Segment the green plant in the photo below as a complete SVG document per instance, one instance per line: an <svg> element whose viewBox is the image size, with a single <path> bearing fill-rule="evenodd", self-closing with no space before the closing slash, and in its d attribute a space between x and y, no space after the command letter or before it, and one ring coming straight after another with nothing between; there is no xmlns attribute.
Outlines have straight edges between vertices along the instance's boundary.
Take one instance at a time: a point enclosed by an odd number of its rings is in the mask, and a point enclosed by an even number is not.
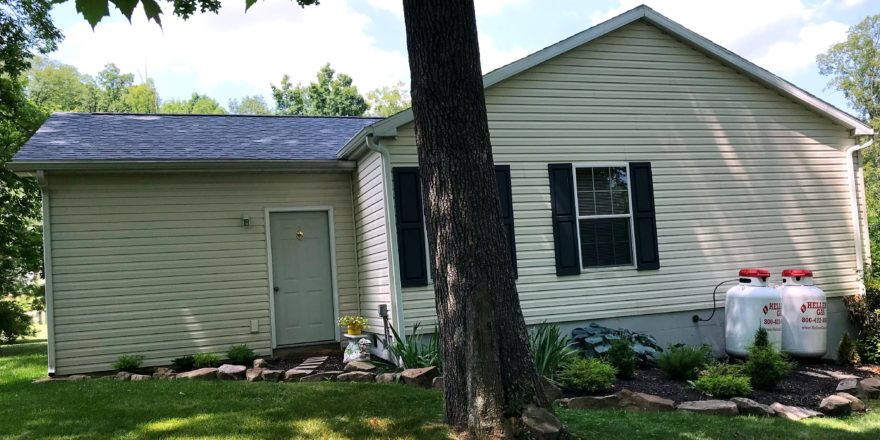
<svg viewBox="0 0 880 440"><path fill-rule="evenodd" d="M195 360L194 356L190 355L186 355L174 359L171 361L173 369L177 371L188 371L193 369L195 365Z"/></svg>
<svg viewBox="0 0 880 440"><path fill-rule="evenodd" d="M744 365L744 372L750 379L751 385L755 388L763 390L773 390L781 380L788 376L794 368L794 364L788 360L786 356L773 348L767 341L767 331L761 327L756 333L754 344L748 350L748 358Z"/></svg>
<svg viewBox="0 0 880 440"><path fill-rule="evenodd" d="M604 392L611 390L614 384L617 371L613 366L599 359L591 358L586 359L582 358L578 358L564 365L559 375L560 382L566 387L579 392L585 392L589 393Z"/></svg>
<svg viewBox="0 0 880 440"><path fill-rule="evenodd" d="M421 342L418 334L418 330L420 323L413 324L412 336L406 339L402 338L396 331L392 325L391 329L393 334L394 340L389 346L389 350L398 358L405 368L421 368L431 366L436 366L438 370L442 370L442 356L440 350L440 343L439 334L436 327L427 344Z"/></svg>
<svg viewBox="0 0 880 440"><path fill-rule="evenodd" d="M862 362L869 363L880 363L880 281L866 284L866 295L859 295L845 296L844 300L847 310L849 321L855 328L856 345ZM875 261L880 261L877 257Z"/></svg>
<svg viewBox="0 0 880 440"><path fill-rule="evenodd" d="M630 342L624 339L620 339L613 342L607 353L607 360L617 371L617 377L622 378L633 378L634 372L636 361L636 357Z"/></svg>
<svg viewBox="0 0 880 440"><path fill-rule="evenodd" d="M124 371L131 373L136 372L137 370L142 364L144 360L144 356L140 355L122 355L114 362L113 367L115 370Z"/></svg>
<svg viewBox="0 0 880 440"><path fill-rule="evenodd" d="M720 399L727 399L733 397L748 395L752 390L749 377L745 376L741 366L721 363L710 364L704 371L700 373L700 377L694 383L695 388L707 394Z"/></svg>
<svg viewBox="0 0 880 440"><path fill-rule="evenodd" d="M857 347L854 343L848 332L844 332L838 347L837 354L838 362L844 365L855 366L861 363L860 356Z"/></svg>
<svg viewBox="0 0 880 440"><path fill-rule="evenodd" d="M701 369L712 361L712 354L711 347L704 345L697 347L679 344L668 347L659 357L657 361L658 365L670 379L679 380L691 380L696 379Z"/></svg>
<svg viewBox="0 0 880 440"><path fill-rule="evenodd" d="M367 319L361 316L346 315L339 318L339 325L343 327L350 327L365 328L368 322Z"/></svg>
<svg viewBox="0 0 880 440"><path fill-rule="evenodd" d="M545 322L534 326L530 334L530 341L536 367L538 373L545 377L552 379L560 369L560 366L573 359L578 355L578 351L572 347L567 339L563 334L558 324Z"/></svg>
<svg viewBox="0 0 880 440"><path fill-rule="evenodd" d="M227 359L233 364L247 366L251 366L256 358L255 352L245 344L238 345L233 345L227 353Z"/></svg>
<svg viewBox="0 0 880 440"><path fill-rule="evenodd" d="M197 353L193 355L194 363L194 368L198 368L217 367L220 365L220 357L215 353L208 352L204 353Z"/></svg>
<svg viewBox="0 0 880 440"><path fill-rule="evenodd" d="M652 364L656 361L657 353L663 351L654 337L643 333L633 332L626 329L619 329L615 330L592 323L587 327L573 329L571 333L572 343L581 349L585 357L592 358L603 356L611 348L611 344L616 340L623 339L630 341L632 348L640 364Z"/></svg>
<svg viewBox="0 0 880 440"><path fill-rule="evenodd" d="M15 342L19 337L32 335L35 333L33 328L31 319L26 313L23 307L19 304L13 301L4 300L0 299L0 341L10 344Z"/></svg>

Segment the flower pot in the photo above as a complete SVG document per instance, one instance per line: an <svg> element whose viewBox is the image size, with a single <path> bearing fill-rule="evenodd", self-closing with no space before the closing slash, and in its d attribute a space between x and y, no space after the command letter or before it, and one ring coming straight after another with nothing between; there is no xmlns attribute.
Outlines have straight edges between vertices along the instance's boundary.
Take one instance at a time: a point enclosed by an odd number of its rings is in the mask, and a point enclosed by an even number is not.
<svg viewBox="0 0 880 440"><path fill-rule="evenodd" d="M348 327L347 325L347 334L352 335L360 335L362 330L362 326L353 326L349 325Z"/></svg>

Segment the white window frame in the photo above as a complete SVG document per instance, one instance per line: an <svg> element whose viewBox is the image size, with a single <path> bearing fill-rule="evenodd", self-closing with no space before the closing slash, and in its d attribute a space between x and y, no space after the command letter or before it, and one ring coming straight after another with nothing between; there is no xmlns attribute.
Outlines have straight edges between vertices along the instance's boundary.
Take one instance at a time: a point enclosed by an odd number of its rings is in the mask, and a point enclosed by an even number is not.
<svg viewBox="0 0 880 440"><path fill-rule="evenodd" d="M572 164L572 179L574 195L574 205L577 223L576 226L578 241L578 254L579 266L581 273L592 271L596 271L614 269L631 269L636 268L636 253L632 198L632 187L630 167L628 162L581 162ZM625 168L627 174L628 186L627 188L628 194L629 214L624 214L582 216L579 209L578 192L577 170L584 168ZM629 217L630 229L631 264L625 265L597 266L586 268L583 265L583 261L582 240L580 234L580 220L611 218L624 218Z"/></svg>

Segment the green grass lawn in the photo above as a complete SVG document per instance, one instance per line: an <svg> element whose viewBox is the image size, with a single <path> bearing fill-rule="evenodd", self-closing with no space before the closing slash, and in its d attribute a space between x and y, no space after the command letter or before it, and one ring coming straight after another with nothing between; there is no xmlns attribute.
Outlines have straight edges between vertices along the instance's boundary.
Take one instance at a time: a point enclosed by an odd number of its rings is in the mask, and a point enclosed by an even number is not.
<svg viewBox="0 0 880 440"><path fill-rule="evenodd" d="M32 380L45 374L45 343L31 343L0 347L0 439L268 439L302 438L353 439L370 438L393 439L429 439L450 438L450 432L442 425L441 396L438 392L395 385L337 383L312 383L308 384L178 381L121 382L110 380L32 384ZM872 414L850 418L791 422L777 418L761 419L747 417L725 418L673 413L643 414L558 409L559 414L574 435L581 438L622 439L720 439L880 439L880 406L875 405Z"/></svg>

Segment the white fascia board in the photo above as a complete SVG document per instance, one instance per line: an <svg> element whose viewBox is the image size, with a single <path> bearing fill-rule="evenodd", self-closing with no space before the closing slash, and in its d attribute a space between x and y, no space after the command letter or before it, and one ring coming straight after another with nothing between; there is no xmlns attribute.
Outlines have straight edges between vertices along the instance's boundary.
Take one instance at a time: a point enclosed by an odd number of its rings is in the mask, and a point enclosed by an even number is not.
<svg viewBox="0 0 880 440"><path fill-rule="evenodd" d="M212 172L245 171L288 172L300 172L309 171L320 172L349 171L357 167L355 162L343 160L183 160L140 160L136 161L126 160L48 160L46 161L20 161L7 163L6 167L20 175L27 175L37 170L52 171L115 172L191 172L195 171Z"/></svg>

